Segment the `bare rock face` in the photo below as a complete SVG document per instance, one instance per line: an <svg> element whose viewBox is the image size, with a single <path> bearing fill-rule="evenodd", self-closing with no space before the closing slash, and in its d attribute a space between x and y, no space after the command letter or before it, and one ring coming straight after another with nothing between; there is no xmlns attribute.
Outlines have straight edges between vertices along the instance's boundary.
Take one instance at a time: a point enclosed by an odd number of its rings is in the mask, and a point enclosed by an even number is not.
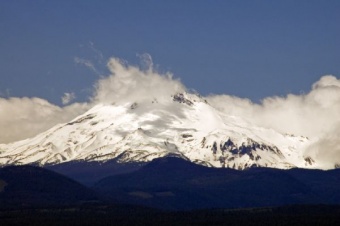
<svg viewBox="0 0 340 226"><path fill-rule="evenodd" d="M183 93L179 93L173 96L173 101L180 103L184 103L188 105L188 106L192 106L194 103L185 97Z"/></svg>

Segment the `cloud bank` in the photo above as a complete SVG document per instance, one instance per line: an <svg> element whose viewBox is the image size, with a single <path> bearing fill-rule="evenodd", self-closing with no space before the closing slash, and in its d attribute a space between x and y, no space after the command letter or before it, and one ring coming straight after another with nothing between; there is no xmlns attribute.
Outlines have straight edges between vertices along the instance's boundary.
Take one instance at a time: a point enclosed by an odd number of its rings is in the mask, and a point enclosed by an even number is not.
<svg viewBox="0 0 340 226"><path fill-rule="evenodd" d="M66 93L62 98L64 106L60 107L39 98L0 98L0 128L7 128L0 131L0 143L6 143L30 137L46 130L58 123L66 122L87 110L94 105L99 103L118 104L125 102L139 102L156 99L163 101L169 100L169 96L187 89L178 79L174 79L171 73L159 73L154 69L151 56L147 54L139 55L142 61L140 66L133 66L117 58L111 58L107 65L111 75L102 77L93 85L93 94L89 97L89 101L85 103L77 103L69 104L75 97L75 93ZM228 95L210 95L205 97L211 105L225 113L239 116L259 126L274 129L282 133L307 136L314 142L305 154L314 158L333 164L340 161L340 80L330 74L322 77L312 85L311 90L307 93L298 95L290 94L284 97L274 96L263 99L261 103L253 103L251 100ZM92 69L96 67L91 62L77 58L76 62Z"/></svg>
<svg viewBox="0 0 340 226"><path fill-rule="evenodd" d="M210 104L222 111L228 114L240 116L267 128L271 128L284 133L300 134L306 136L317 136L326 132L337 123L340 123L340 81L335 76L327 75L320 78L320 80L313 84L311 91L309 93L299 95L289 94L285 97L280 97L276 96L263 99L260 104L256 104L247 99L243 99L227 95L212 95L207 98Z"/></svg>
<svg viewBox="0 0 340 226"><path fill-rule="evenodd" d="M31 137L50 128L59 123L67 122L88 109L88 104L84 103L77 103L63 107L56 106L41 98L29 98L26 97L22 98L7 98L9 99L0 98L0 143L7 143Z"/></svg>

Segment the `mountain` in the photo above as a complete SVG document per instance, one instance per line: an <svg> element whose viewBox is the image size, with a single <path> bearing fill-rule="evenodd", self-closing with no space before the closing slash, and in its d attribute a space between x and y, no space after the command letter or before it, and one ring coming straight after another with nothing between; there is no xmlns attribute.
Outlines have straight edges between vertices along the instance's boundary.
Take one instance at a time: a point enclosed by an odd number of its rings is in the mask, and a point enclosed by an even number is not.
<svg viewBox="0 0 340 226"><path fill-rule="evenodd" d="M0 168L0 209L26 207L58 206L80 204L78 203L93 201L98 199L95 192L73 180L55 172L38 167L30 166L7 166L9 167Z"/></svg>
<svg viewBox="0 0 340 226"><path fill-rule="evenodd" d="M23 164L52 165L68 162L95 162L104 163L111 160L121 163L142 163L166 156L178 156L182 158L201 165L226 168L243 169L253 167L266 167L286 169L295 167L306 168L323 168L320 164L309 156L304 155L305 149L312 143L305 137L282 134L274 130L259 127L239 117L225 114L213 107L199 95L186 93L178 93L167 98L148 100L137 102L127 102L107 104L98 104L88 111L68 123L58 125L32 138L8 144L0 144L0 165L19 165Z"/></svg>
<svg viewBox="0 0 340 226"><path fill-rule="evenodd" d="M340 169L326 171L305 169L297 169L284 170L268 168L252 168L244 170L225 169L204 167L189 162L179 158L170 157L168 158L155 159L137 171L125 174L110 176L99 181L94 187L95 190L113 199L130 204L135 204L170 210L183 210L213 208L246 208L276 206L296 204L339 204L340 202L338 191L340 184Z"/></svg>

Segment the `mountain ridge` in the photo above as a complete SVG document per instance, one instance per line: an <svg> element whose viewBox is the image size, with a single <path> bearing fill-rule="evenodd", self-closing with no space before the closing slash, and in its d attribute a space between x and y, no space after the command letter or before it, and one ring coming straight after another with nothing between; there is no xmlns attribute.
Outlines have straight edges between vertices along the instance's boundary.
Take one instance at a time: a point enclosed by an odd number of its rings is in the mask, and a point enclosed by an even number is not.
<svg viewBox="0 0 340 226"><path fill-rule="evenodd" d="M44 168L27 165L22 165L20 166L7 166L0 169L0 209L15 208L25 208L51 206L63 206L85 202L99 201L98 195L94 191L78 182L78 181L73 180L66 176Z"/></svg>
<svg viewBox="0 0 340 226"><path fill-rule="evenodd" d="M339 173L339 169L325 171L321 170L301 169L295 169L283 170L272 168L251 168L240 171L235 169L209 168L192 163L179 158L170 157L156 159L135 171L124 174L108 176L98 181L93 187L93 189L106 196L124 203L138 205L145 205L151 207L170 210L184 210L214 208L248 208L272 206L280 206L296 204L339 204L340 198L338 191L340 180Z"/></svg>

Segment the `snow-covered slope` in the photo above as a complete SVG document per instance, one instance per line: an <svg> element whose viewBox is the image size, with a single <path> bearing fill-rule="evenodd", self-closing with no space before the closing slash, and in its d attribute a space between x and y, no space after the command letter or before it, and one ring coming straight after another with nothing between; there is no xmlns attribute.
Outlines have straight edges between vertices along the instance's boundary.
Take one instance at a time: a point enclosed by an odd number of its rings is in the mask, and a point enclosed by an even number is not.
<svg viewBox="0 0 340 226"><path fill-rule="evenodd" d="M309 168L321 168L316 161L304 155L304 150L311 143L307 138L281 134L273 130L258 127L236 116L225 115L211 106L199 96L186 93L179 93L172 96L167 100L158 101L157 99L135 103L127 103L120 105L113 104L109 105L100 104L94 107L84 114L65 124L57 125L49 130L40 134L33 138L9 144L0 144L0 165L35 163L42 165L78 160L93 161L104 161L115 159L121 162L147 162L153 159L169 155L177 155L196 163L209 166L220 167L229 167L239 169L255 166L282 168L300 167Z"/></svg>

